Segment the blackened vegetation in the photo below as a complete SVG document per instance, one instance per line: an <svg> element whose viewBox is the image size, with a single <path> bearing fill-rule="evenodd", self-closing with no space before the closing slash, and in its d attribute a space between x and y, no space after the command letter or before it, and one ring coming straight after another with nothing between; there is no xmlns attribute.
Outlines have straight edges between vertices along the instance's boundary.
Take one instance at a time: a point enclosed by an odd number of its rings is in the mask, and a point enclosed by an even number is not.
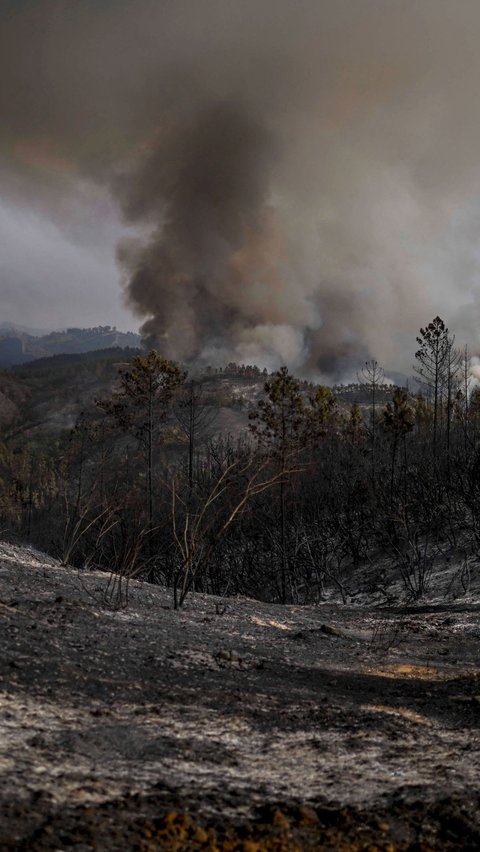
<svg viewBox="0 0 480 852"><path fill-rule="evenodd" d="M345 602L360 591L380 592L388 602L393 578L411 601L419 599L434 588L439 566L455 552L463 565L459 582L467 592L480 545L480 394L471 382L469 352L461 352L438 316L420 333L415 360L422 391L414 395L406 388L385 389L382 370L374 360L366 363L360 373L361 394L348 405L329 388L299 381L283 368L269 377L252 368L241 378L266 379L262 399L250 406L249 423L242 434L223 434L216 421L220 401L207 389L208 372L198 379L188 378L177 365L155 353L135 356L120 372L112 391L87 407L72 431L27 433L5 426L0 450L0 521L4 533L27 539L76 566L92 565L111 572L111 601L120 607L128 602L128 580L136 576L172 588L175 605L180 606L191 589L221 595L241 594L284 603L318 602L333 591ZM360 567L369 567L369 587L362 587Z"/></svg>

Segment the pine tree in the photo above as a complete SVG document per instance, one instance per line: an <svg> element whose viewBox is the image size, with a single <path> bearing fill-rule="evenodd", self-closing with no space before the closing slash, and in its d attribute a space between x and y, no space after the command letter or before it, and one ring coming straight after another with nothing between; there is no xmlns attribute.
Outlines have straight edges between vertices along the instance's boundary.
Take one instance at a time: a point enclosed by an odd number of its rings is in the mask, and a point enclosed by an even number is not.
<svg viewBox="0 0 480 852"><path fill-rule="evenodd" d="M146 469L146 498L148 530L151 534L153 527L154 504L153 491L154 449L159 439L162 427L169 412L172 399L175 391L185 380L185 375L175 363L161 356L153 349L147 356L134 356L131 369L120 372L119 386L109 400L97 400L97 405L125 432L133 435L141 448L144 456Z"/></svg>
<svg viewBox="0 0 480 852"><path fill-rule="evenodd" d="M201 440L206 438L212 425L218 416L218 409L208 403L208 399L202 391L200 386L190 379L177 396L175 408L175 415L180 429L188 443L188 480L190 497L193 489L194 471L194 457Z"/></svg>
<svg viewBox="0 0 480 852"><path fill-rule="evenodd" d="M414 429L415 423L415 413L414 409L410 404L407 391L405 389L397 387L394 392L392 402L387 403L383 412L383 427L385 432L391 436L392 442L390 492L390 502L393 503L393 499L396 461L399 443L403 441L405 466L406 468L406 448L405 439L406 435Z"/></svg>
<svg viewBox="0 0 480 852"><path fill-rule="evenodd" d="M335 422L337 418L337 401L335 396L330 388L322 385L316 388L314 393L309 398L309 407L306 412L308 422L307 426L309 434L309 442L315 446L318 442L324 439Z"/></svg>
<svg viewBox="0 0 480 852"><path fill-rule="evenodd" d="M375 490L376 472L376 454L377 424L376 409L379 385L383 383L385 377L383 369L376 360L366 361L358 377L363 387L370 396L370 418L371 440L371 457L372 485Z"/></svg>
<svg viewBox="0 0 480 852"><path fill-rule="evenodd" d="M416 338L419 348L415 354L417 362L415 369L433 402L433 438L432 442L433 454L436 455L438 442L438 423L442 397L448 381L449 371L449 358L453 341L449 338L448 329L442 319L438 315L428 326L420 329L420 336Z"/></svg>
<svg viewBox="0 0 480 852"><path fill-rule="evenodd" d="M299 381L289 374L287 367L281 367L265 385L266 399L259 400L257 410L250 414L250 430L257 438L260 444L267 448L269 453L279 466L280 473L279 486L280 518L280 543L281 563L280 582L282 603L286 603L286 585L289 572L286 529L286 485L285 476L290 456L301 449L305 441L305 409Z"/></svg>
<svg viewBox="0 0 480 852"><path fill-rule="evenodd" d="M346 433L351 442L355 444L363 440L365 433L365 425L361 409L358 403L354 402L350 408L348 419L346 421Z"/></svg>

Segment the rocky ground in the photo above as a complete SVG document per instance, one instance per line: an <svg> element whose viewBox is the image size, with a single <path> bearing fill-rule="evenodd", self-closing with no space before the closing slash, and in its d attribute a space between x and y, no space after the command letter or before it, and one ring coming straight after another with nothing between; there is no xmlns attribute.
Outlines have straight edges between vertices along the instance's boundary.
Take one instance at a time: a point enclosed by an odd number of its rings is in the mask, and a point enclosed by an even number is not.
<svg viewBox="0 0 480 852"><path fill-rule="evenodd" d="M245 850L419 850L480 849L480 683L480 607L475 598L385 609L324 604L314 607L276 606L242 598L223 600L201 595L190 598L181 612L173 611L169 591L132 582L128 609L114 611L108 576L95 572L75 572L30 549L0 543L0 850Z"/></svg>

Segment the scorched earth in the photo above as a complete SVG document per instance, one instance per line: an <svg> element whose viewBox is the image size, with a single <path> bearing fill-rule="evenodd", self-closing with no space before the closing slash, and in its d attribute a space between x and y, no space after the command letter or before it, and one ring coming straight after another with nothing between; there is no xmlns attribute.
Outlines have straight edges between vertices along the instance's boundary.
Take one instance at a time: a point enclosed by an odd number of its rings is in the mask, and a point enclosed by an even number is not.
<svg viewBox="0 0 480 852"><path fill-rule="evenodd" d="M476 594L455 592L424 604L383 606L377 601L345 606L331 601L315 606L280 606L242 598L222 599L196 594L187 599L184 609L176 613L168 590L132 581L127 609L112 609L108 574L73 570L30 548L0 543L1 690L0 695L0 850L8 850L282 850L327 849L414 850L480 849L480 686L477 681L480 649L479 604Z"/></svg>

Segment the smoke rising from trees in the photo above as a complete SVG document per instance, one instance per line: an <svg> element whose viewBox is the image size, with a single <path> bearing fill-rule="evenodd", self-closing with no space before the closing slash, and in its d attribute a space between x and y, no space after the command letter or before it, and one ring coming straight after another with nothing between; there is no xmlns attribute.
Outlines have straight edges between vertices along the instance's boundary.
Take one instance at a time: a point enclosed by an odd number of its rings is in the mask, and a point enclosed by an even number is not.
<svg viewBox="0 0 480 852"><path fill-rule="evenodd" d="M66 3L61 0L41 0L35 3L6 2L0 17L1 113L0 184L7 206L30 206L53 219L68 239L93 245L103 237L102 198L113 198L131 230L121 241L118 252L128 303L144 323L144 332L169 357L221 361L229 357L339 378L373 355L391 369L408 369L403 352L423 317L440 313L475 350L478 333L478 272L480 109L478 97L480 7L472 0L394 0L388 3L378 0L201 0Z"/></svg>

